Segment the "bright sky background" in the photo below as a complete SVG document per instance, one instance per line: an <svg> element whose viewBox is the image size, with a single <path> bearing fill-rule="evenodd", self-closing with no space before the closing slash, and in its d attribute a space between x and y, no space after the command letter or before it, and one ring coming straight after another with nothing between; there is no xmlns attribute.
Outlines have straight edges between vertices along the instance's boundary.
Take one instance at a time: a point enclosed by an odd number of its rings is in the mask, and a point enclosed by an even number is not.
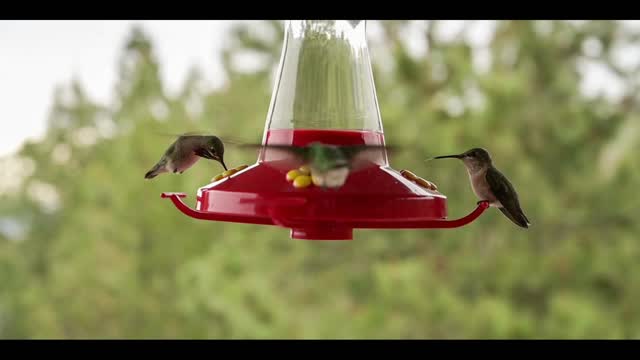
<svg viewBox="0 0 640 360"><path fill-rule="evenodd" d="M127 35L134 24L141 24L151 36L161 65L161 75L169 91L176 90L185 78L190 66L196 65L203 71L207 83L213 86L221 85L223 81L221 64L218 57L228 38L227 31L234 21L193 21L0 21L0 157L15 152L26 138L41 136L44 132L55 86L69 83L74 76L80 79L90 96L99 102L106 103L110 101L116 78L117 60ZM585 72L584 90L593 94L599 89L610 93L618 90L608 73L593 66ZM487 24L480 23L478 30L472 32L474 43L483 42L482 38L488 39ZM454 35L461 21L451 21L443 31ZM638 60L638 51L633 52L625 51L623 57ZM375 35L376 29L372 26L369 35Z"/></svg>
<svg viewBox="0 0 640 360"><path fill-rule="evenodd" d="M41 136L44 132L55 86L69 83L74 76L80 79L90 96L100 102L110 102L117 75L117 61L127 35L134 24L140 23L151 36L161 64L162 77L169 90L176 90L185 78L190 66L196 65L203 71L208 84L219 85L223 82L221 65L217 57L226 40L226 33L233 21L0 21L0 157L15 151L27 137Z"/></svg>

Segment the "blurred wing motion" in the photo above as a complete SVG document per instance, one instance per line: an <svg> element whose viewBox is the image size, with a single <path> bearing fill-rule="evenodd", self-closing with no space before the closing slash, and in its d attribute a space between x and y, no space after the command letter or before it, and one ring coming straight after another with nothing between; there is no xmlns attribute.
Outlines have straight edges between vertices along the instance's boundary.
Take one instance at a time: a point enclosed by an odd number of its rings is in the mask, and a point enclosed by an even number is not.
<svg viewBox="0 0 640 360"><path fill-rule="evenodd" d="M351 172L378 165L386 159L386 151L391 148L381 145L335 145L316 143L312 143L305 146L281 145L243 144L236 146L244 149L265 150L277 154L270 153L267 157L283 158L292 157L304 164L310 166L314 184L324 188L337 188L343 185Z"/></svg>
<svg viewBox="0 0 640 360"><path fill-rule="evenodd" d="M179 138L179 137L202 136L215 136L219 138L225 145L229 144L234 145L240 145L244 143L234 139L227 136L222 136L216 135L212 133L202 131L194 131L192 132L187 132L178 134L155 132L156 135L171 137Z"/></svg>
<svg viewBox="0 0 640 360"><path fill-rule="evenodd" d="M393 153L398 149L395 147L380 145L349 145L339 147L350 165L351 170L354 171L359 170L372 164L375 164L385 160L389 153Z"/></svg>
<svg viewBox="0 0 640 360"><path fill-rule="evenodd" d="M260 151L264 149L283 155L293 156L301 161L308 161L309 147L301 147L289 145L267 145L257 144L237 143L233 143L235 148Z"/></svg>
<svg viewBox="0 0 640 360"><path fill-rule="evenodd" d="M385 151L394 150L398 150L394 147L379 145L335 145L321 144L324 146L335 148L344 159L349 163L352 170L357 170L369 164L378 162L379 159L384 159ZM311 144L304 146L283 145L241 144L235 144L239 148L260 150L264 149L285 155L292 156L304 162L310 161L311 149Z"/></svg>
<svg viewBox="0 0 640 360"><path fill-rule="evenodd" d="M197 132L193 131L195 132L187 132L179 134L170 133L154 132L155 135L169 137L176 137L174 138L193 136L200 136L213 135L203 132Z"/></svg>

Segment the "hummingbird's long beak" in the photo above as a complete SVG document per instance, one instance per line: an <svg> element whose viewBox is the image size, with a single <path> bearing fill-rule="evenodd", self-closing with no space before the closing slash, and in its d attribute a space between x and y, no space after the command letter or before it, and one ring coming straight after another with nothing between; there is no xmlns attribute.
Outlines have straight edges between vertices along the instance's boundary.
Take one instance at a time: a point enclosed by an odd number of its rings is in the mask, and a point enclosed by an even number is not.
<svg viewBox="0 0 640 360"><path fill-rule="evenodd" d="M459 154L457 155L453 155L439 156L432 158L435 159L451 158L455 158L459 159L463 158L463 155Z"/></svg>
<svg viewBox="0 0 640 360"><path fill-rule="evenodd" d="M209 151L209 153L211 157L211 159L219 161L222 165L226 172L228 169L225 163L224 164L224 160L222 156L215 154Z"/></svg>
<svg viewBox="0 0 640 360"><path fill-rule="evenodd" d="M215 160L220 162L226 171L228 169L225 164L223 158L215 154L209 150L207 149L200 149L195 151L197 155L210 160Z"/></svg>

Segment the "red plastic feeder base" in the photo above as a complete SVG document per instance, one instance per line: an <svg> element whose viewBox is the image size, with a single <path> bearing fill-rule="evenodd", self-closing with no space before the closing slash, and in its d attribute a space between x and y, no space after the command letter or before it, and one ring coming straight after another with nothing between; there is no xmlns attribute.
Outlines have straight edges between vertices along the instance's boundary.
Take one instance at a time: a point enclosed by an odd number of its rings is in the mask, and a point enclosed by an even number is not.
<svg viewBox="0 0 640 360"><path fill-rule="evenodd" d="M450 228L466 225L477 218L489 205L485 202L479 203L475 211L462 219L447 220L446 197L440 193L423 188L410 181L388 166L386 158L377 160L376 166L368 167L350 174L345 184L340 189L324 189L314 186L298 189L286 180L286 172L302 165L289 158L274 158L267 150L262 152L257 163L231 176L198 189L196 209L191 209L180 199L186 195L177 193L163 193L162 198L170 198L178 209L187 215L198 219L279 226L291 229L291 237L295 239L316 240L352 240L353 229ZM338 145L361 144L384 144L383 134L361 131L315 130L270 130L267 134L266 144L289 144L303 146L315 141Z"/></svg>

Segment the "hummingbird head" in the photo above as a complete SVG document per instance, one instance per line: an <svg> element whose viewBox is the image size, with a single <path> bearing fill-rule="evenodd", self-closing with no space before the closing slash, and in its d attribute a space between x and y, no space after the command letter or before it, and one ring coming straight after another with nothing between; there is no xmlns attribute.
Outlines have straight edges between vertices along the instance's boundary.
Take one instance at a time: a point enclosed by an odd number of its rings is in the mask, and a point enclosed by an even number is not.
<svg viewBox="0 0 640 360"><path fill-rule="evenodd" d="M471 170L481 168L487 165L492 165L492 160L489 153L485 149L481 148L473 148L461 154L455 155L438 156L433 159L452 158L456 158L462 160L467 168Z"/></svg>
<svg viewBox="0 0 640 360"><path fill-rule="evenodd" d="M339 168L347 167L349 163L339 147L317 143L313 143L309 145L309 166L313 169L319 172L327 172Z"/></svg>
<svg viewBox="0 0 640 360"><path fill-rule="evenodd" d="M489 153L485 149L481 148L474 148L469 150L462 154L463 156L463 160L465 159L469 159L473 160L482 164L491 164L492 160Z"/></svg>
<svg viewBox="0 0 640 360"><path fill-rule="evenodd" d="M307 165L311 168L311 173L318 185L324 189L333 189L344 185L350 172L349 161L339 146L329 145L318 143L313 143L308 146Z"/></svg>
<svg viewBox="0 0 640 360"><path fill-rule="evenodd" d="M198 156L212 160L217 161L221 163L225 170L228 170L224 161L224 144L218 137L214 136L205 136L203 141L200 146L195 152Z"/></svg>

